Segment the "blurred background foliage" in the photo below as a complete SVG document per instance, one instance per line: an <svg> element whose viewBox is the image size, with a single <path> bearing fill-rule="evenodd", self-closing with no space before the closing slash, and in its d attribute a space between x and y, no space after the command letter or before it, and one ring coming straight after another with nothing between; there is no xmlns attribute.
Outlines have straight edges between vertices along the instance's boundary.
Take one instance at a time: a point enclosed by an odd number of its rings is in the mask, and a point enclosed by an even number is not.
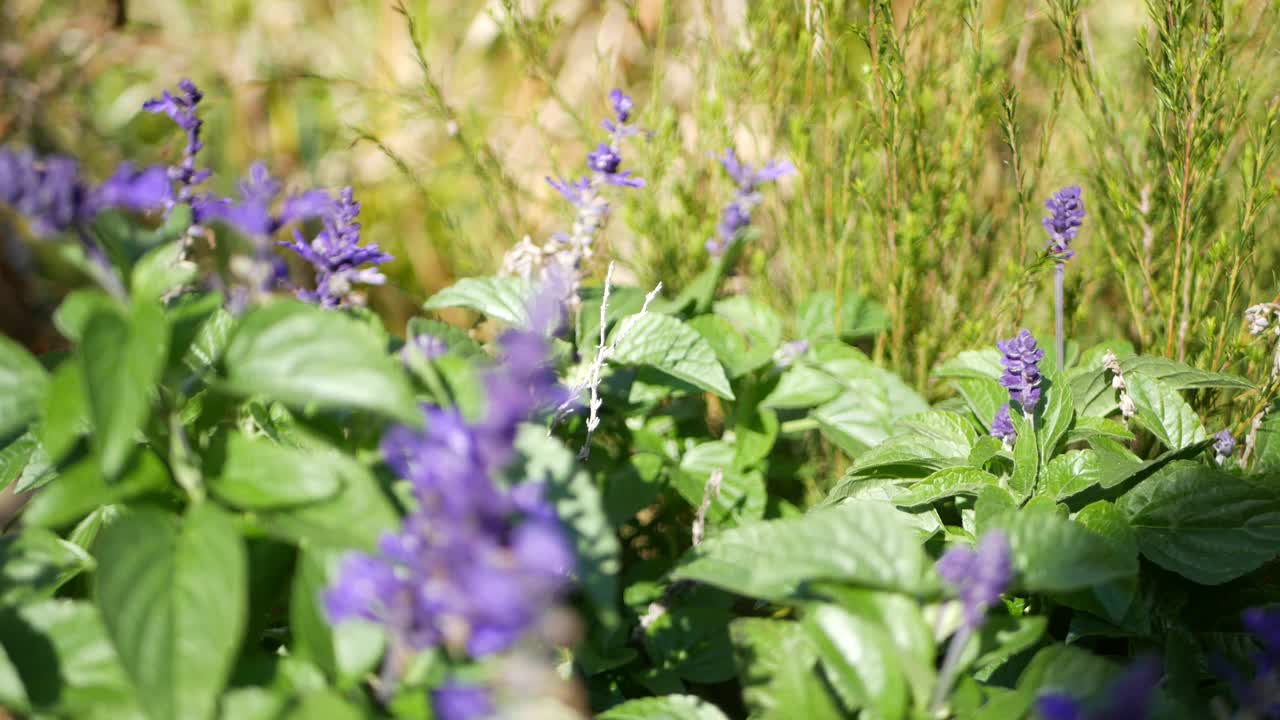
<svg viewBox="0 0 1280 720"><path fill-rule="evenodd" d="M718 211L733 191L713 157L731 145L752 163L787 157L801 170L769 193L733 287L789 311L816 288L833 291L840 307L859 294L885 305L889 329L867 349L918 387L929 387L929 371L940 359L1023 326L1051 333L1051 264L1043 259L1042 200L1061 185L1081 184L1089 214L1068 271L1069 336L1083 344L1114 338L1207 367L1265 374L1268 350L1240 333L1243 308L1276 296L1275 172L1278 3L1258 0L410 0L227 0L5 0L0 5L0 140L78 156L99 178L120 158L159 164L180 155L182 138L164 118L139 112L142 101L188 76L205 90L206 162L217 171L213 187L226 194L251 161L262 158L290 188L354 186L364 209L365 237L397 255L389 284L369 301L397 329L429 295L460 276L495 272L504 251L526 234L542 240L572 216L543 177L579 173L615 85L633 94L648 139L631 144L626 161L650 186L619 199L597 258L617 259L625 283L679 289L705 266ZM73 278L8 225L0 313L6 331L49 343L46 316Z"/></svg>

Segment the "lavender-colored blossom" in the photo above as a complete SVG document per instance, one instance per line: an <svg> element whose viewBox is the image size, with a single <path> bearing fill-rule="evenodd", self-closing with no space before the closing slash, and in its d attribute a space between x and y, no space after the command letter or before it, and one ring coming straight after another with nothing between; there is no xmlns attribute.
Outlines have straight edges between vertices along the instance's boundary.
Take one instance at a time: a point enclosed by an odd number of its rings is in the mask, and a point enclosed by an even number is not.
<svg viewBox="0 0 1280 720"><path fill-rule="evenodd" d="M442 356L448 352L448 346L443 340L429 333L421 332L408 337L401 351L406 363L412 355L429 361Z"/></svg>
<svg viewBox="0 0 1280 720"><path fill-rule="evenodd" d="M187 142L181 163L170 168L169 176L180 185L179 198L187 202L192 196L192 188L206 180L211 174L208 169L200 170L195 167L196 156L204 146L200 138L203 123L195 110L204 96L190 80L184 79L177 84L181 94L174 95L165 90L160 98L151 99L143 104L144 111L152 113L164 113L187 134Z"/></svg>
<svg viewBox="0 0 1280 720"><path fill-rule="evenodd" d="M481 685L466 685L450 681L431 692L431 701L433 716L438 720L482 720L493 717L496 708L489 690Z"/></svg>
<svg viewBox="0 0 1280 720"><path fill-rule="evenodd" d="M758 170L739 160L734 150L730 147L719 160L736 185L735 197L722 210L716 238L707 241L706 247L713 256L720 256L751 223L753 209L763 200L758 190L761 184L774 181L795 171L795 167L788 161L775 161Z"/></svg>
<svg viewBox="0 0 1280 720"><path fill-rule="evenodd" d="M1000 384L1010 391L1010 396L1013 401L1018 402L1024 412L1034 413L1038 405L1041 395L1039 362L1043 359L1044 353L1037 345L1036 341L1029 331L1023 329L1014 337L996 344L1002 354L1001 363L1006 370L1000 379Z"/></svg>
<svg viewBox="0 0 1280 720"><path fill-rule="evenodd" d="M793 365L796 361L807 353L809 349L809 342L803 339L786 343L779 348L773 355L773 360L777 368L784 369Z"/></svg>
<svg viewBox="0 0 1280 720"><path fill-rule="evenodd" d="M1042 220L1042 225L1049 234L1048 251L1061 261L1072 258L1075 252L1070 249L1070 244L1076 237L1085 216L1085 209L1082 202L1080 186L1070 186L1057 191L1046 201L1045 206L1052 214Z"/></svg>
<svg viewBox="0 0 1280 720"><path fill-rule="evenodd" d="M385 282L385 276L373 267L393 260L392 256L382 252L376 244L360 246L359 202L354 201L352 189L348 187L343 190L336 202L329 202L323 217L324 228L309 244L295 228L293 243L281 242L277 244L291 249L314 267L316 277L314 290L298 290L297 295L300 299L327 307L336 307L343 304L355 284L379 285Z"/></svg>
<svg viewBox="0 0 1280 720"><path fill-rule="evenodd" d="M992 420L990 430L990 435L1006 444L1010 444L1016 439L1017 433L1010 416L1010 409L1007 402L996 412Z"/></svg>
<svg viewBox="0 0 1280 720"><path fill-rule="evenodd" d="M1252 655L1252 675L1247 677L1237 668L1221 657L1211 656L1209 660L1213 672L1228 681L1233 695L1240 712L1236 717L1263 718L1280 718L1280 675L1276 672L1280 663L1280 608L1249 608L1242 613L1242 623L1261 645L1261 649Z"/></svg>
<svg viewBox="0 0 1280 720"><path fill-rule="evenodd" d="M1234 453L1236 443L1235 439L1229 430L1225 428L1215 435L1215 442L1213 446L1215 453L1215 460L1220 465L1226 462Z"/></svg>
<svg viewBox="0 0 1280 720"><path fill-rule="evenodd" d="M976 550L965 547L955 547L946 552L937 563L937 570L942 579L955 590L963 605L965 626L973 630L983 624L987 609L997 601L1010 582L1012 574L1009 541L1001 531L991 531L983 535L978 544Z"/></svg>
<svg viewBox="0 0 1280 720"><path fill-rule="evenodd" d="M483 417L470 422L456 410L423 406L425 429L394 427L383 436L382 451L388 466L411 485L417 505L398 532L383 536L376 556L360 555L346 561L336 583L325 594L325 606L331 623L358 617L382 623L397 642L416 650L441 645L479 657L506 650L522 637L559 595L574 568L575 557L557 517L538 483L526 482L507 488L497 482L499 474L515 458L513 446L518 425L559 402L564 395L548 362L548 341L538 333L512 330L499 339L504 352L500 364L483 375L489 401Z"/></svg>
<svg viewBox="0 0 1280 720"><path fill-rule="evenodd" d="M322 218L333 211L334 202L327 192L314 190L287 197L276 212L272 208L282 189L281 183L273 178L264 164L258 161L251 166L248 177L239 184L240 201L210 196L196 198L193 202L194 219L200 223L219 220L233 227L245 235L255 239L266 239L285 226L311 218Z"/></svg>
<svg viewBox="0 0 1280 720"><path fill-rule="evenodd" d="M164 168L156 166L135 170L131 163L125 162L119 166L114 174L93 191L91 202L95 209L113 208L137 211L148 211L160 209L172 204L172 187L168 173Z"/></svg>
<svg viewBox="0 0 1280 720"><path fill-rule="evenodd" d="M1147 657L1136 661L1107 690L1100 703L1090 708L1079 700L1065 693L1053 692L1043 694L1037 698L1036 709L1042 720L1142 720L1146 718L1153 694L1162 676L1159 660Z"/></svg>

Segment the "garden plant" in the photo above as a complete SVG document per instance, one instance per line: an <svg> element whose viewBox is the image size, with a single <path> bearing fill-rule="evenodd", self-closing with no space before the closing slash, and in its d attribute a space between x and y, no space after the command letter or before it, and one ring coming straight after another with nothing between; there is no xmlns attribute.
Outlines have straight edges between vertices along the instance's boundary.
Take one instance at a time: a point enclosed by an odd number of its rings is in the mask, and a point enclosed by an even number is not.
<svg viewBox="0 0 1280 720"><path fill-rule="evenodd" d="M734 83L765 93L769 143L724 130L687 134L664 104L661 78L604 86L581 104L551 92L581 134L575 161L512 162L452 107L434 79L415 6L391 5L425 89L479 190L458 203L486 216L500 251L455 263L476 271L387 302L418 239L377 233L380 192L283 181L267 162L232 163L207 124L218 86L176 76L112 102L144 140L82 150L0 109L0 239L26 253L15 278L56 297L44 319L56 340L0 336L0 717L184 720L281 718L786 720L1255 719L1280 717L1280 328L1275 155L1280 88L1272 88L1280 5L1216 0L1148 0L1136 42L1142 65L1117 80L1096 63L1087 2L1058 0L1009 8L1002 3L784 0L743 4L742 33L756 43ZM494 2L487 16L541 84L558 22L543 3ZM413 163L372 130L351 129L411 186L422 182ZM681 18L668 3L623 3L639 28ZM1029 68L1025 43L1053 45L1048 67ZM719 96L700 111L729 125L733 99ZM1031 111L1018 98L1028 75L1043 83ZM523 215L549 197L549 233ZM463 232L433 205L430 233ZM716 44L726 73L746 51ZM1132 82L1142 117L1112 92ZM413 203L439 199L424 185Z"/></svg>

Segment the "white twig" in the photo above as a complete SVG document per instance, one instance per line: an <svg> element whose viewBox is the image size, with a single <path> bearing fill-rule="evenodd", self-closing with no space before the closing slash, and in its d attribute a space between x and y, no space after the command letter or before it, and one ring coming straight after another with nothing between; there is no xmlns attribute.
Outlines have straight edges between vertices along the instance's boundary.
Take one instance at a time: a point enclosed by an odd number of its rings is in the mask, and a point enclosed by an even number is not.
<svg viewBox="0 0 1280 720"><path fill-rule="evenodd" d="M704 496L696 513L692 528L692 542L695 547L701 544L704 536L707 516L712 502L719 495L723 477L722 469L717 468L711 474L704 488Z"/></svg>

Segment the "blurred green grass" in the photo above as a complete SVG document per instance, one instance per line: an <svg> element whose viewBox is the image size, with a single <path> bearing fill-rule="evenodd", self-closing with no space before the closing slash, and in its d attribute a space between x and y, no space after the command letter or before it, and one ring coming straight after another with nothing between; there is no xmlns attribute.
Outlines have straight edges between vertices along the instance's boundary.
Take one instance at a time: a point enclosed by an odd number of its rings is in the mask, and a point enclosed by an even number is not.
<svg viewBox="0 0 1280 720"><path fill-rule="evenodd" d="M78 155L100 173L121 157L160 163L180 152L181 139L163 119L137 112L142 101L188 76L207 92L206 161L219 173L216 188L227 193L250 162L262 158L291 187L354 185L363 204L365 235L397 255L389 283L371 302L397 327L433 292L459 276L492 273L505 250L526 234L543 239L570 218L542 178L578 172L612 86L632 92L649 139L631 145L626 160L650 185L618 202L598 256L618 260L626 282L680 288L704 266L718 211L732 191L712 156L732 144L751 162L788 157L801 171L768 195L735 286L788 311L815 288L870 296L887 306L893 327L873 351L921 388L938 359L1022 326L1050 330L1049 265L1042 261L1042 199L1062 184L1082 184L1090 213L1068 273L1069 335L1085 344L1112 337L1214 366L1265 361L1238 333L1240 310L1277 293L1270 121L1277 89L1275 3L1168 0L1081 3L1077 0L868 0L446 0L405 2L423 51L417 59L406 18L392 2L128 0L123 24L116 24L117 3L7 0L1 10L0 139Z"/></svg>

